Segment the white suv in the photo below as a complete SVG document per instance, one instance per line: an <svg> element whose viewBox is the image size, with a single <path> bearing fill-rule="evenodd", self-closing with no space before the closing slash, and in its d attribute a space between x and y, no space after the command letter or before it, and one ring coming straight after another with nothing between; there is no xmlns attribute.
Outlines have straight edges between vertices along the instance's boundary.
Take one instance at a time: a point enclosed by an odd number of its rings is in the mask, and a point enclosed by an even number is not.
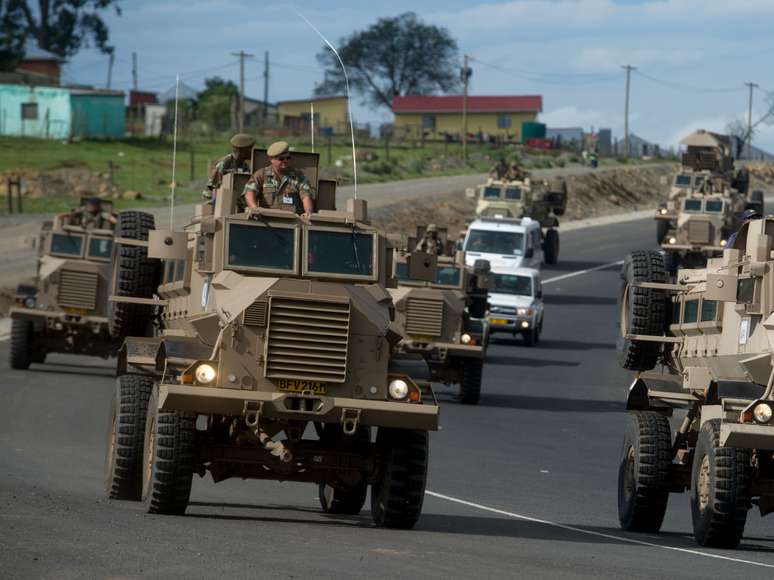
<svg viewBox="0 0 774 580"><path fill-rule="evenodd" d="M489 335L506 332L513 335L522 334L526 346L533 346L538 343L543 326L544 306L542 298L542 288L539 271L531 268L518 268L514 269L492 268L491 273L494 279L494 288L490 289L488 300L490 306L487 318Z"/></svg>
<svg viewBox="0 0 774 580"><path fill-rule="evenodd" d="M472 267L477 259L487 259L493 270L510 270L523 267L540 268L544 261L540 223L529 218L515 219L496 218L478 218L469 225L463 244L467 265Z"/></svg>

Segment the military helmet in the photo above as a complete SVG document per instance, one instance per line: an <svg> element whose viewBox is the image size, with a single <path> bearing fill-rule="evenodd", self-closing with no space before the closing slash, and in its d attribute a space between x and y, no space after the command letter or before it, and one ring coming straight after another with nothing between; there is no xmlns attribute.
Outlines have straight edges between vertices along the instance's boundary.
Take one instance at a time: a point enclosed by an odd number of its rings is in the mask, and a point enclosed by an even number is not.
<svg viewBox="0 0 774 580"><path fill-rule="evenodd" d="M750 221L748 220L758 219L762 217L761 213L755 209L748 209L743 212L742 217L744 221Z"/></svg>
<svg viewBox="0 0 774 580"><path fill-rule="evenodd" d="M255 143L255 138L248 134L242 133L238 133L231 138L230 143L233 147L240 148L244 148L253 147Z"/></svg>
<svg viewBox="0 0 774 580"><path fill-rule="evenodd" d="M289 151L289 144L284 141L277 141L279 142L272 143L267 150L267 155L272 158L277 157L286 153Z"/></svg>
<svg viewBox="0 0 774 580"><path fill-rule="evenodd" d="M436 224L428 224L428 226L426 228L426 232L430 233L431 232L437 232L438 230Z"/></svg>

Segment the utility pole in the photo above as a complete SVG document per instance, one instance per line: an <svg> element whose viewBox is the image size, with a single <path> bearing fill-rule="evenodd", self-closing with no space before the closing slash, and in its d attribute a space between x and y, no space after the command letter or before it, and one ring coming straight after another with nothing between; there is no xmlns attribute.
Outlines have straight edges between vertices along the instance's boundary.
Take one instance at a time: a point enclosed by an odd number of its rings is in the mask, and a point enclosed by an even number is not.
<svg viewBox="0 0 774 580"><path fill-rule="evenodd" d="M269 83L269 51L265 51L263 80L264 78L264 97L263 122L264 128L267 124L268 114L268 105Z"/></svg>
<svg viewBox="0 0 774 580"><path fill-rule="evenodd" d="M754 89L759 87L759 85L753 82L749 82L744 84L749 87L748 121L748 128L746 136L745 143L747 155L747 159L750 160L752 157L751 152L752 130L752 115L753 95Z"/></svg>
<svg viewBox="0 0 774 580"><path fill-rule="evenodd" d="M463 155L463 161L467 161L468 120L468 103L469 81L472 71L469 66L469 55L465 54L463 67L461 73L464 88L463 93L463 133L462 137ZM424 127L422 127L422 135L424 135Z"/></svg>
<svg viewBox="0 0 774 580"><path fill-rule="evenodd" d="M109 54L108 72L107 77L107 89L110 90L112 85L112 73L114 62L114 52L112 49Z"/></svg>
<svg viewBox="0 0 774 580"><path fill-rule="evenodd" d="M242 50L238 53L232 53L233 56L238 56L240 60L240 93L239 106L238 125L240 133L244 131L244 89L245 83L244 64L245 58L253 58L254 55L246 53Z"/></svg>
<svg viewBox="0 0 774 580"><path fill-rule="evenodd" d="M138 76L137 57L137 53L133 51L132 56L132 70L133 88L134 92L138 90Z"/></svg>
<svg viewBox="0 0 774 580"><path fill-rule="evenodd" d="M625 105L624 150L624 158L628 160L630 153L629 124L629 112L630 90L630 82L631 72L637 68L630 65L625 65L621 67L626 71L626 84Z"/></svg>

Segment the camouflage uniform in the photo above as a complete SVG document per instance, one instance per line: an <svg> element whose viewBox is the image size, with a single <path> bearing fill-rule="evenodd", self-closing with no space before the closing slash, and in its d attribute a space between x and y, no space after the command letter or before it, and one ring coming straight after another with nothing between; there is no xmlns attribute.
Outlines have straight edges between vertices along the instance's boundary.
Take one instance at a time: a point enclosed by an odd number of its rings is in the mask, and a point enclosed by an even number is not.
<svg viewBox="0 0 774 580"><path fill-rule="evenodd" d="M502 179L508 168L507 164L503 161L501 161L492 167L489 174L490 178L501 180Z"/></svg>
<svg viewBox="0 0 774 580"><path fill-rule="evenodd" d="M245 186L243 197L251 190L254 194L259 207L290 210L300 215L304 212L303 200L312 197L314 192L308 181L302 172L292 169L288 169L282 179L278 178L270 165L255 172L253 176Z"/></svg>
<svg viewBox="0 0 774 580"><path fill-rule="evenodd" d="M206 188L202 195L205 200L211 200L213 196L213 192L219 188L222 182L223 175L236 172L250 172L250 166L248 160L238 160L234 153L230 153L217 162L213 170L207 183Z"/></svg>
<svg viewBox="0 0 774 580"><path fill-rule="evenodd" d="M417 251L432 254L438 255L442 255L443 251L440 239L433 238L426 233L421 240L417 243L416 249Z"/></svg>
<svg viewBox="0 0 774 580"><path fill-rule="evenodd" d="M112 214L104 211L98 211L96 214L89 211L86 207L82 207L72 214L74 225L79 225L84 228L101 229L112 229L113 225L111 222Z"/></svg>

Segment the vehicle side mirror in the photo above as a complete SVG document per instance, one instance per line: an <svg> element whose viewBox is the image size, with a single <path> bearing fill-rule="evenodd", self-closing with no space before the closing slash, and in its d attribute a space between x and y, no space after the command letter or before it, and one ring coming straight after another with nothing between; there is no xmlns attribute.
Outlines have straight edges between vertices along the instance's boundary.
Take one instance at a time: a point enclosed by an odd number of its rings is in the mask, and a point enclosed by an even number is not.
<svg viewBox="0 0 774 580"><path fill-rule="evenodd" d="M530 258L534 257L534 248L532 247L528 247L525 252L525 256L526 258Z"/></svg>
<svg viewBox="0 0 774 580"><path fill-rule="evenodd" d="M469 187L465 189L465 196L468 198L472 199L476 197L476 192L475 188Z"/></svg>
<svg viewBox="0 0 774 580"><path fill-rule="evenodd" d="M188 256L188 232L175 232L167 230L150 230L148 240L148 258L172 260L185 260Z"/></svg>
<svg viewBox="0 0 774 580"><path fill-rule="evenodd" d="M543 293L542 289L537 291L537 298L543 298Z"/></svg>
<svg viewBox="0 0 774 580"><path fill-rule="evenodd" d="M703 297L706 299L724 302L736 302L737 296L737 277L733 275L707 273L706 290Z"/></svg>

